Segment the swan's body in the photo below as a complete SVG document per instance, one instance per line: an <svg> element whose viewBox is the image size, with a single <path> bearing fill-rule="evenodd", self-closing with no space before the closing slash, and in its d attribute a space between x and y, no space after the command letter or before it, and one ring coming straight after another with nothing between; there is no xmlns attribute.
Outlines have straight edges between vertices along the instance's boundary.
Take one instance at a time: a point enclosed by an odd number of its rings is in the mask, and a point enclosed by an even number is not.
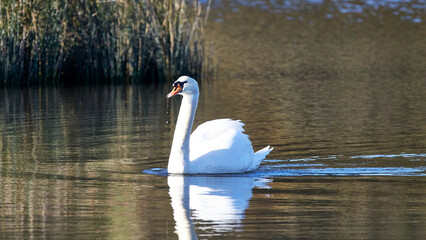
<svg viewBox="0 0 426 240"><path fill-rule="evenodd" d="M257 168L262 160L273 150L268 146L261 150L254 152L250 141L243 128L244 124L239 121L228 119L219 119L206 122L200 125L191 135L191 131L198 103L199 91L197 82L191 78L184 76L181 77L173 84L174 88L167 96L167 99L177 94L179 94L183 96L175 131L168 165L168 172L182 174L187 173L191 174L200 173L239 173L251 171Z"/></svg>

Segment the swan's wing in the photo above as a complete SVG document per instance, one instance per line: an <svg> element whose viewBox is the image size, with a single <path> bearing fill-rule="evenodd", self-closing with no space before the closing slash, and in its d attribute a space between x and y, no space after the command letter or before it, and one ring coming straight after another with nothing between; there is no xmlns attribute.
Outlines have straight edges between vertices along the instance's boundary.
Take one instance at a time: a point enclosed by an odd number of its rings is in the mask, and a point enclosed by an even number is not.
<svg viewBox="0 0 426 240"><path fill-rule="evenodd" d="M257 168L260 163L271 150L269 146L255 153L254 152L250 141L248 135L244 134L243 123L229 119L219 119L217 120L209 121L201 125L191 134L190 143L190 153L191 169L192 173L231 173L251 171Z"/></svg>
<svg viewBox="0 0 426 240"><path fill-rule="evenodd" d="M218 150L229 149L233 148L231 154L235 156L243 154L244 156L248 152L253 152L250 140L247 135L243 133L244 131L243 127L244 125L241 121L228 119L218 119L203 123L191 134L190 143L190 159L193 160L207 153Z"/></svg>
<svg viewBox="0 0 426 240"><path fill-rule="evenodd" d="M194 131L191 136L191 138L195 138L199 139L208 140L214 139L225 133L230 130L234 130L240 132L244 132L243 128L244 124L239 120L225 119L218 119L214 120L208 121L198 126Z"/></svg>

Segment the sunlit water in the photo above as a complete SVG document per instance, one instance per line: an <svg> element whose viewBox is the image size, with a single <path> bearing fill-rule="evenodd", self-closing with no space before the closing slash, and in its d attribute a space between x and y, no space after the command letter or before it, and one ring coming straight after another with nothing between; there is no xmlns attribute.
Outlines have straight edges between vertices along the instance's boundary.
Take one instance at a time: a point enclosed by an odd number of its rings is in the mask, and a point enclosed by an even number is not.
<svg viewBox="0 0 426 240"><path fill-rule="evenodd" d="M423 1L367 1L363 6L347 1L281 1L256 1L251 6L239 1L218 1L214 5L209 24L208 38L213 44L218 64L217 79L201 85L201 94L195 125L211 119L227 117L242 120L256 150L270 144L275 149L256 171L243 174L218 175L168 176L165 170L180 102L178 98L166 101L165 97L171 86L94 87L0 90L0 239L224 239L424 239L426 235L426 67L424 5Z"/></svg>

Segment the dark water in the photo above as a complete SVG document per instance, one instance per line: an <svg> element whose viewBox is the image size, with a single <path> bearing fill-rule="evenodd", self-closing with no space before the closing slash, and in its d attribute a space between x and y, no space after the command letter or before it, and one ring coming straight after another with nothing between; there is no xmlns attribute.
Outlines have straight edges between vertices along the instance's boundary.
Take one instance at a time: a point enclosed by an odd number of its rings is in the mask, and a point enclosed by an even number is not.
<svg viewBox="0 0 426 240"><path fill-rule="evenodd" d="M275 149L257 171L247 174L180 177L164 175L180 101L176 98L167 103L165 98L170 86L95 87L0 90L0 239L188 239L192 238L207 239L424 239L426 235L426 88L425 1L366 1L362 3L347 1L256 1L246 5L244 1L217 1L211 13L208 36L214 47L218 66L216 80L202 83L200 102L195 125L216 118L229 117L243 121L256 150L271 144Z"/></svg>

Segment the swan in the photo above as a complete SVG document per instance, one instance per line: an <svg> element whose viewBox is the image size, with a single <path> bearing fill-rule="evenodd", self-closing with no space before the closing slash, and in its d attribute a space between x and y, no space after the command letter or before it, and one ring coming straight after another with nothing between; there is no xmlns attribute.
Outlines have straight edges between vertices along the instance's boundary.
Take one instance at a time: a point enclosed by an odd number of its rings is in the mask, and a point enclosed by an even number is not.
<svg viewBox="0 0 426 240"><path fill-rule="evenodd" d="M255 153L248 135L244 134L243 124L240 120L223 119L219 119L208 121L200 125L191 133L199 97L199 89L197 81L187 76L180 76L173 84L173 90L166 96L167 100L174 96L179 95L183 96L172 143L167 170L169 174L188 174L241 173L255 170L265 158L273 149L269 145Z"/></svg>

